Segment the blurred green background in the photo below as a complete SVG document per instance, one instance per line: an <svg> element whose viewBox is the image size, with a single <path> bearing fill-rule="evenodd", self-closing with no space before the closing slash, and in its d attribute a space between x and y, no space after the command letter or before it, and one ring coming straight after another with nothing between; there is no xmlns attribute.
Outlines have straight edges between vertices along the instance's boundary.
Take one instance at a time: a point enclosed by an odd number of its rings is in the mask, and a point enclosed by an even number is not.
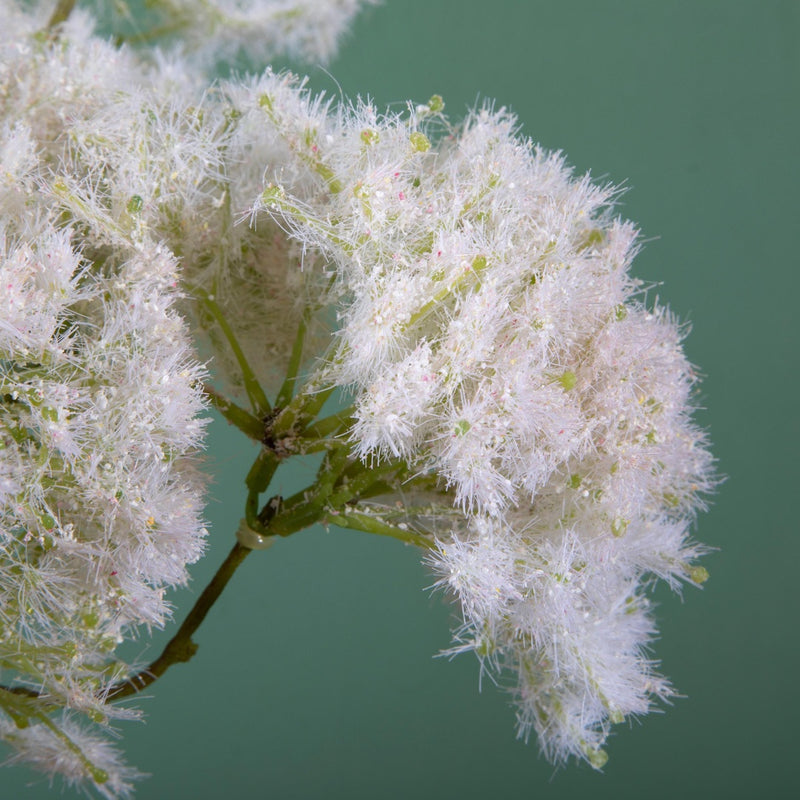
<svg viewBox="0 0 800 800"><path fill-rule="evenodd" d="M190 665L178 665L150 689L145 724L125 724L123 744L130 762L154 776L139 784L139 800L174 798L378 799L565 798L777 798L797 796L798 628L798 364L798 105L800 85L800 4L795 0L540 0L387 0L363 14L330 71L310 68L312 87L402 109L405 99L422 102L439 92L454 119L485 97L516 111L525 134L549 148L564 150L577 170L627 185L620 212L640 224L646 244L633 269L693 329L685 348L703 374L701 423L709 429L720 470L727 476L710 511L699 519L696 537L719 550L704 560L712 576L702 591L687 588L682 599L659 591L657 658L686 699L615 734L608 747L611 759L602 775L581 764L556 771L538 755L537 746L516 741L507 695L486 682L479 694L477 662L467 655L450 662L433 655L449 644L453 608L425 589L432 582L413 549L353 532L312 530L250 557L196 638L201 650ZM242 511L242 479L251 455L232 429L216 422L211 433L211 547L190 588L175 595L179 619L227 551ZM0 798L44 798L55 791L23 769L0 772Z"/></svg>

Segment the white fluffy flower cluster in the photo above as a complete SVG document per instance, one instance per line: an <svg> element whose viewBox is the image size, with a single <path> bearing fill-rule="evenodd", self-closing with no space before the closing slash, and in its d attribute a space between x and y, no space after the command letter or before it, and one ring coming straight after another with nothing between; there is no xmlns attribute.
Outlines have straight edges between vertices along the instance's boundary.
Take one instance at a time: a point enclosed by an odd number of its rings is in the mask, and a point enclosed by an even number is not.
<svg viewBox="0 0 800 800"><path fill-rule="evenodd" d="M144 76L128 56L90 36L80 16L56 45L31 35L36 25L28 16L9 13L2 35L0 123L3 133L0 154L0 613L0 662L6 687L0 689L1 735L19 754L50 773L62 773L68 781L90 780L105 797L126 795L134 774L96 734L80 728L79 719L105 724L108 718L132 713L105 703L109 690L130 671L115 655L116 647L139 628L161 627L170 615L165 590L187 581L187 566L202 554L205 535L202 517L202 480L194 462L203 437L202 369L196 360L185 321L175 310L179 296L176 258L163 244L133 223L136 200L119 209L110 204L103 175L86 172L72 147L84 121ZM80 197L91 189L96 199L91 204ZM69 710L60 720L50 715L59 708Z"/></svg>
<svg viewBox="0 0 800 800"><path fill-rule="evenodd" d="M438 96L405 117L378 117L369 106L326 117L309 105L306 115L284 112L281 94L262 97L266 117L283 130L299 161L316 173L317 189L300 195L274 174L259 203L309 248L323 251L330 262L340 321L337 346L329 355L327 378L355 392L353 448L364 459L408 461L417 471L435 474L465 516L450 532L439 531L431 563L462 604L463 618L457 649L474 649L489 671L515 673L520 735L535 727L546 755L558 761L574 753L601 767L610 724L647 711L651 698L669 695L669 685L655 673L646 649L653 630L643 590L655 575L676 586L682 578L702 582L704 569L690 566L700 549L688 541L690 522L712 482L712 460L690 416L695 375L681 349L681 328L663 307L644 305L628 272L636 247L636 228L613 215L614 188L573 176L559 155L540 150L515 134L515 121L506 111L479 110L458 129L448 128Z"/></svg>
<svg viewBox="0 0 800 800"><path fill-rule="evenodd" d="M24 761L73 783L88 783L107 798L127 795L135 774L87 724L134 713L106 702L116 685L130 676L131 668L117 660L116 647L142 627L161 627L171 614L165 591L187 580L187 568L203 551L202 482L195 463L203 436L202 370L192 345L186 318L192 318L209 343L218 375L241 388L241 368L213 315L225 316L248 361L264 380L283 366L312 293L313 271L300 272L293 245L276 225L253 230L235 223L260 190L264 163L288 161L285 141L266 127L252 87L236 84L197 89L203 77L186 62L115 46L93 35L93 19L77 8L56 32L44 30L51 6L6 4L0 39L0 572L0 658L5 686L0 686L0 734ZM272 46L319 58L329 56L336 37L360 3L349 0L301 3L174 4L173 13L185 28L214 24L215 42L225 46L227 32L240 41L243 27L255 37L254 16L271 29ZM283 80L269 74L262 80L282 85Z"/></svg>
<svg viewBox="0 0 800 800"><path fill-rule="evenodd" d="M328 63L356 15L364 6L376 4L380 0L201 0L161 0L147 9L154 16L149 31L138 34L143 39L163 38L185 59L205 67L217 65L242 54L261 63L285 56L309 62ZM137 16L137 20L132 26L127 4L109 4L100 0L93 0L101 19L110 15L123 24L126 19L133 30L138 32L143 19L150 21L147 14Z"/></svg>

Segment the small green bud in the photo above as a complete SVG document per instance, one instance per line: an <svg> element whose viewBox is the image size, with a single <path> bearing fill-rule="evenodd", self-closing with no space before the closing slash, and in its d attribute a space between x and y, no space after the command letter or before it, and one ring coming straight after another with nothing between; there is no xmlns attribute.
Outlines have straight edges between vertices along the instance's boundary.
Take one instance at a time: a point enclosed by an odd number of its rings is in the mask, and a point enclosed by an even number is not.
<svg viewBox="0 0 800 800"><path fill-rule="evenodd" d="M144 206L144 202L141 196L137 195L133 195L128 201L126 208L128 213L132 215L137 214L141 212Z"/></svg>
<svg viewBox="0 0 800 800"><path fill-rule="evenodd" d="M99 615L95 612L91 611L82 615L82 622L88 629L92 629L96 627L99 622Z"/></svg>
<svg viewBox="0 0 800 800"><path fill-rule="evenodd" d="M625 532L629 524L629 521L621 518L618 518L613 521L611 525L611 531L614 537L618 538L622 536Z"/></svg>
<svg viewBox="0 0 800 800"><path fill-rule="evenodd" d="M273 105L274 101L270 94L264 93L259 98L258 102L259 106L269 112L273 110Z"/></svg>
<svg viewBox="0 0 800 800"><path fill-rule="evenodd" d="M443 99L439 94L435 94L428 101L427 105L431 113L440 113L444 109L445 105Z"/></svg>
<svg viewBox="0 0 800 800"><path fill-rule="evenodd" d="M472 270L478 273L482 271L486 268L488 263L486 257L482 255L477 255L473 260L471 266Z"/></svg>
<svg viewBox="0 0 800 800"><path fill-rule="evenodd" d="M8 708L4 706L4 710L12 719L18 729L23 729L28 727L30 723L27 716L12 708Z"/></svg>
<svg viewBox="0 0 800 800"><path fill-rule="evenodd" d="M90 764L88 768L91 775L92 779L96 784L101 785L105 783L109 780L109 775L107 771Z"/></svg>
<svg viewBox="0 0 800 800"><path fill-rule="evenodd" d="M709 573L705 567L698 565L694 565L688 568L688 573L690 580L699 585L701 585L707 581L709 577Z"/></svg>
<svg viewBox="0 0 800 800"><path fill-rule="evenodd" d="M418 131L416 131L410 134L410 142L414 150L418 152L425 152L429 150L431 146L429 139L422 133Z"/></svg>
<svg viewBox="0 0 800 800"><path fill-rule="evenodd" d="M463 436L471 429L471 424L466 420L462 419L457 422L455 426L454 431L455 435L459 436Z"/></svg>
<svg viewBox="0 0 800 800"><path fill-rule="evenodd" d="M587 753L587 758L591 766L595 769L599 770L603 768L608 761L608 753L604 750L599 748L597 749L589 750Z"/></svg>
<svg viewBox="0 0 800 800"><path fill-rule="evenodd" d="M577 381L575 373L569 370L563 373L558 379L558 381L561 385L564 391L571 391L575 386Z"/></svg>
<svg viewBox="0 0 800 800"><path fill-rule="evenodd" d="M586 248L601 244L602 244L605 238L604 232L600 229L595 228L588 232L585 242L585 246Z"/></svg>

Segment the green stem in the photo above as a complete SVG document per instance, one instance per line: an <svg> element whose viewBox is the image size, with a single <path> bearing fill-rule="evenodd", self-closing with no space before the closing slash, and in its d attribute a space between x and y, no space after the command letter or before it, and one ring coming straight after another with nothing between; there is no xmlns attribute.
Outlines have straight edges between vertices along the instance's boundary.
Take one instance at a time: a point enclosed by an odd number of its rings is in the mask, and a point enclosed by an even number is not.
<svg viewBox="0 0 800 800"><path fill-rule="evenodd" d="M480 282L481 276L488 266L487 259L483 256L476 256L467 269L463 272L449 285L439 290L432 298L413 314L404 326L405 330L411 328L431 313L434 308L441 307L448 299Z"/></svg>
<svg viewBox="0 0 800 800"><path fill-rule="evenodd" d="M40 714L38 717L39 721L47 727L51 732L55 736L62 741L65 745L81 762L88 773L92 778L96 784L101 785L107 782L109 778L108 773L94 764L83 751L79 745L75 742L45 714Z"/></svg>
<svg viewBox="0 0 800 800"><path fill-rule="evenodd" d="M414 530L387 523L380 519L367 513L354 510L347 506L337 511L327 514L322 521L327 524L393 538L427 549L433 549L435 546L432 540L426 536Z"/></svg>
<svg viewBox="0 0 800 800"><path fill-rule="evenodd" d="M332 394L336 387L331 385L325 386L316 383L313 378L306 385L302 392L296 395L290 403L282 409L272 424L271 430L275 438L281 438L293 431L302 436L304 426L317 415L324 404Z"/></svg>
<svg viewBox="0 0 800 800"><path fill-rule="evenodd" d="M269 533L273 535L288 536L319 521L325 513L328 506L328 500L339 477L346 467L349 458L348 453L343 447L328 452L318 472L317 479L313 485L293 495L285 501L277 514L269 522Z"/></svg>
<svg viewBox="0 0 800 800"><path fill-rule="evenodd" d="M347 255L352 255L355 251L355 247L343 237L339 236L333 224L326 224L304 212L300 206L288 200L283 187L269 184L262 194L260 200L261 206L271 212L277 211L298 221L304 226L312 229L340 249Z"/></svg>
<svg viewBox="0 0 800 800"><path fill-rule="evenodd" d="M257 379L231 327L221 309L212 296L203 290L198 288L193 291L220 327L233 352L241 371L247 395L256 416L263 417L271 412L271 407L265 393Z"/></svg>
<svg viewBox="0 0 800 800"><path fill-rule="evenodd" d="M70 15L76 3L76 0L58 0L56 5L46 26L46 31L52 31L66 21Z"/></svg>
<svg viewBox="0 0 800 800"><path fill-rule="evenodd" d="M262 421L218 392L209 384L205 383L203 387L204 393L209 399L212 405L227 421L253 440L262 442L265 431L265 427Z"/></svg>
<svg viewBox="0 0 800 800"><path fill-rule="evenodd" d="M271 535L271 531L267 530L259 518L259 497L268 487L279 464L279 458L272 450L262 449L250 468L245 481L248 492L245 507L245 516L248 526L254 531L263 536Z"/></svg>
<svg viewBox="0 0 800 800"><path fill-rule="evenodd" d="M200 596L175 635L166 646L160 656L146 668L124 682L112 688L108 696L111 701L135 694L153 683L174 664L189 661L197 651L198 647L191 638L199 627L237 569L252 550L237 542L210 582Z"/></svg>
<svg viewBox="0 0 800 800"><path fill-rule="evenodd" d="M149 666L122 682L112 686L107 695L107 700L117 700L137 693L153 683L160 677L175 663L188 662L196 652L198 647L191 638L204 620L237 569L252 550L237 541L209 583L198 598L185 620L159 656ZM18 706L18 715L22 718L33 714L45 720L40 708L22 704L41 698L41 694L26 687L12 687L0 686L0 695L7 695L2 704L5 708Z"/></svg>
<svg viewBox="0 0 800 800"><path fill-rule="evenodd" d="M328 501L331 508L337 509L354 499L359 499L371 487L377 483L383 483L383 478L396 473L404 466L392 461L377 467L367 467L360 462L352 462L359 467L349 475L345 474L338 484L338 491L331 494Z"/></svg>
<svg viewBox="0 0 800 800"><path fill-rule="evenodd" d="M355 407L352 405L344 409L305 427L303 431L303 437L312 440L316 440L325 439L338 433L343 427L347 427L352 423Z"/></svg>
<svg viewBox="0 0 800 800"><path fill-rule="evenodd" d="M300 321L290 357L285 379L278 393L275 404L277 408L282 408L287 405L292 399L301 361L305 336L310 315L310 308L306 307Z"/></svg>

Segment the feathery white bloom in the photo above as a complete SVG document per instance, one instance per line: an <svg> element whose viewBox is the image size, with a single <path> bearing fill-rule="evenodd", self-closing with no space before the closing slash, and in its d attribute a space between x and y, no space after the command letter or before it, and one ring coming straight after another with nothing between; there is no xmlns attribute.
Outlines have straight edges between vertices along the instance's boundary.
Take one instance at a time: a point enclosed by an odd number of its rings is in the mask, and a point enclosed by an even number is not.
<svg viewBox="0 0 800 800"><path fill-rule="evenodd" d="M49 775L51 782L56 775L63 778L67 785L79 787L91 782L101 797L111 800L130 797L133 790L133 781L142 778L143 774L125 764L117 750L107 742L80 728L74 720L66 717L57 724L40 723L19 729L5 722L0 722L0 736L14 748L15 752L5 763L25 763Z"/></svg>
<svg viewBox="0 0 800 800"><path fill-rule="evenodd" d="M164 592L188 580L187 566L202 554L205 535L202 517L202 480L194 459L203 439L202 367L197 363L185 323L175 308L180 297L176 257L151 234L158 224L137 225L130 200L138 188L134 169L124 179L129 193L108 181L109 173L88 158L99 136L87 144L83 125L126 94L138 99L147 72L127 54L93 38L82 14L71 19L56 46L34 36L30 19L12 14L2 40L0 123L4 136L0 153L0 438L0 639L6 677L39 693L41 700L0 689L0 707L15 723L3 723L2 737L49 773L62 772L68 781L90 780L104 797L124 796L134 775L94 733L81 733L67 716L58 722L47 715L61 707L101 724L130 712L105 703L109 689L131 671L114 657L116 646L143 626L162 626L171 614ZM179 156L155 136L150 181L171 155L173 171ZM169 199L166 181L155 188Z"/></svg>
<svg viewBox="0 0 800 800"><path fill-rule="evenodd" d="M243 52L261 63L285 56L308 62L328 62L335 54L339 43L362 7L375 4L379 0L203 0L164 0L151 10L155 13L154 30L164 29L180 37L174 44L181 56L209 70ZM98 3L98 13L102 17L114 12L113 7Z"/></svg>
<svg viewBox="0 0 800 800"><path fill-rule="evenodd" d="M516 673L519 732L524 737L535 727L545 754L556 762L574 754L602 767L610 724L647 711L652 700L671 693L646 654L653 629L644 592L653 574L677 586L681 580L703 578L703 570L689 565L703 551L688 541L689 524L714 480L704 437L691 422L691 397L696 378L681 349L681 328L663 308L645 308L627 271L637 248L635 227L613 216L614 189L574 178L559 155L548 153L515 136L515 120L504 111L478 110L457 130L446 126L439 97L403 116L379 117L366 105L317 122L310 140L276 108L282 98L268 96L266 118L294 145L297 160L315 168L318 190L301 191L272 174L257 206L291 229L305 247L320 249L335 270L339 318L338 345L321 368L329 379L355 392L353 449L361 458L406 459L415 469L436 474L466 515L448 536L440 532L431 562L444 585L460 600L464 619L455 650L474 649L488 671Z"/></svg>

